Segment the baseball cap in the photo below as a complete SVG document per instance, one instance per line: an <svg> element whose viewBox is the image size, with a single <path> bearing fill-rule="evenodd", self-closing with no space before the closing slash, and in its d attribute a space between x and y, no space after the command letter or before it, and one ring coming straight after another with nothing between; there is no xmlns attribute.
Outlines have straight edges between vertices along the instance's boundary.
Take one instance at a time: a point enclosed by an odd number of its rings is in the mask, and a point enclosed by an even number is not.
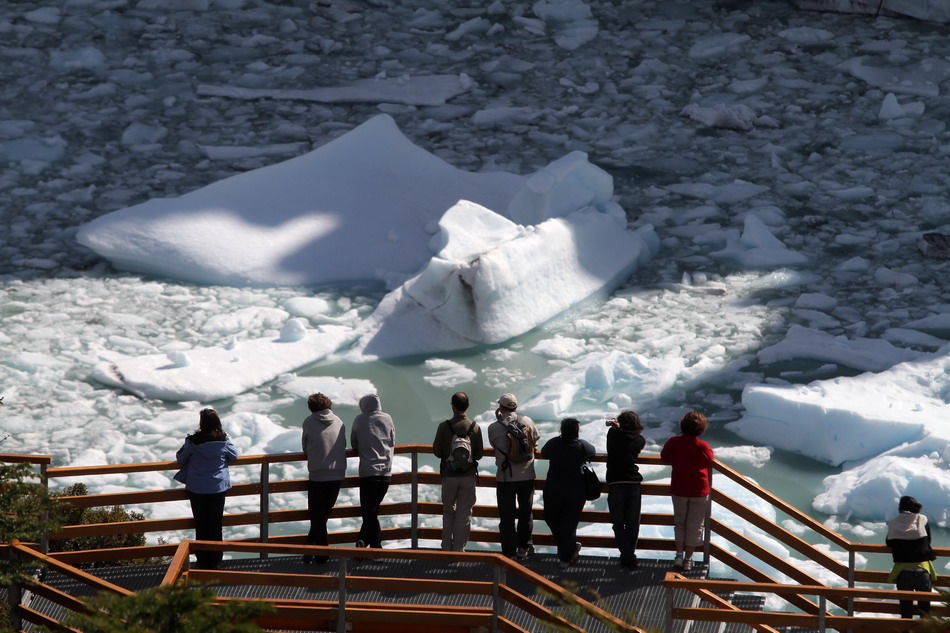
<svg viewBox="0 0 950 633"><path fill-rule="evenodd" d="M516 409L518 404L515 395L510 393L505 393L497 401L500 406L504 408L513 410Z"/></svg>

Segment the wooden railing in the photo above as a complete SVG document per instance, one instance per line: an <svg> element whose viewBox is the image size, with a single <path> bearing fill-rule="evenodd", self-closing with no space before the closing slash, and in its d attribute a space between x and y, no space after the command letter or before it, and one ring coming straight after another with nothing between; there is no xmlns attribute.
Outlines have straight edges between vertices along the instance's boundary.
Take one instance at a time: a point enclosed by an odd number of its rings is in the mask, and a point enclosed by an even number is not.
<svg viewBox="0 0 950 633"><path fill-rule="evenodd" d="M642 629L618 618L572 592L499 554L390 549L358 548L185 540L176 546L161 585L173 584L182 580L208 582L230 586L255 585L299 587L336 591L336 600L268 600L275 610L258 621L262 627L286 630L335 630L343 633L358 624L361 631L368 631L367 623L381 622L386 633L446 632L478 630L527 633L507 616L507 608L518 609L558 630L574 633L586 633L583 628L539 602L533 595L549 596L562 605L569 605L618 633L645 633ZM188 570L189 555L197 550L210 550L243 554L306 555L332 555L337 561L337 572L297 574L214 570ZM481 563L493 567L491 582L437 579L397 578L358 575L351 572L353 559L366 557L441 562ZM449 606L441 604L354 601L348 597L352 591L405 592L490 596L490 606ZM10 547L17 556L49 567L98 591L127 595L131 592L15 541ZM29 580L26 588L71 612L90 612L90 607L77 598L36 580ZM26 606L17 604L13 613L21 620L72 633L63 623ZM535 590L531 597L513 588L507 582L513 576L525 581ZM218 598L219 602L238 599Z"/></svg>
<svg viewBox="0 0 950 633"><path fill-rule="evenodd" d="M824 584L795 565L795 560L780 557L720 520L712 506L724 508L804 557L841 578L851 588L857 583L886 583L887 571L856 569L856 553L889 553L884 545L852 542L766 490L723 463L716 461L712 502L706 522L705 562L714 558L737 573L759 583L781 584L748 560L757 559L801 585L819 586ZM305 534L270 535L271 525L309 520L306 509L270 510L270 496L307 490L307 479L271 481L270 465L306 461L303 452L241 456L231 466L260 466L258 481L233 485L227 496L258 496L259 511L224 515L224 526L257 525L259 534L255 541L283 544L304 543ZM391 486L410 486L410 501L384 504L379 511L382 516L409 515L410 527L385 529L382 538L408 540L411 548L417 548L420 540L440 540L441 529L419 525L421 516L441 516L441 503L419 501L420 486L437 486L441 480L437 472L419 472L419 456L431 456L431 446L417 444L396 446L396 454L410 456L410 471L392 473ZM719 477L727 478L802 525L816 539L823 538L849 558L846 566L823 550L733 499L714 486ZM194 520L189 517L100 524L66 526L50 537L55 539L112 534L161 532L194 528ZM19 456L18 461L30 461L41 465L43 481L126 473L178 470L176 461L59 468L48 468L48 456ZM62 497L61 501L79 507L139 505L188 499L184 488ZM132 553L143 558L173 554L176 545L155 545L128 549L53 553L52 558L69 563L123 559ZM817 615L821 606L801 593L777 592L803 613ZM587 547L615 548L612 536L579 535L577 540ZM643 539L639 540L638 549L668 551L674 549L671 539ZM588 509L582 513L581 522L610 524L609 512ZM470 542L497 543L501 540L496 531L472 530ZM672 515L647 513L640 518L643 525L672 525ZM852 596L832 593L825 598L854 615ZM667 484L643 483L642 494L667 496L671 493ZM359 517L359 506L337 506L330 516L334 518ZM353 543L357 535L352 532L330 533L330 544ZM483 518L498 518L497 507L475 506L473 516ZM709 539L714 534L732 544L744 554L738 556ZM495 476L479 474L478 486L494 488ZM638 460L640 464L663 465L658 456L644 455ZM550 534L534 534L535 544L554 545ZM345 478L343 488L358 487L358 477ZM950 576L939 576L937 586L950 586ZM934 548L938 556L950 556L950 548ZM544 510L535 508L534 519L544 518ZM593 461L606 462L605 455L596 455ZM536 480L535 489L543 489L544 480ZM486 458L494 453L486 449Z"/></svg>
<svg viewBox="0 0 950 633"><path fill-rule="evenodd" d="M856 613L893 614L900 612L895 600L908 600L930 602L942 601L944 597L936 593L852 588L831 588L824 585L801 585L687 579L678 573L668 572L663 582L667 590L668 613L671 619L741 623L751 626L762 633L778 633L774 627L803 627L824 633L828 629L869 633L891 633L911 630L923 626L920 620L896 620L889 618L833 614L828 608L828 602L849 602ZM724 600L713 592L742 592L779 595L787 599L809 595L818 597L818 611L814 614L784 612L743 610ZM672 592L676 589L685 589L710 604L713 608L683 607L673 606ZM932 615L943 617L950 615L950 609L933 605Z"/></svg>

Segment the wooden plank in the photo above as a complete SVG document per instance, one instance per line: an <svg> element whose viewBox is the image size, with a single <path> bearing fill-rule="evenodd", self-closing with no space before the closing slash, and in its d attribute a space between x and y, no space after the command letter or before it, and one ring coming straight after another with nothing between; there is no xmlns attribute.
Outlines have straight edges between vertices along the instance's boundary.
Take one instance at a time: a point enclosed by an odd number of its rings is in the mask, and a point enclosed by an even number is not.
<svg viewBox="0 0 950 633"><path fill-rule="evenodd" d="M43 553L24 546L17 541L13 541L10 545L18 554L42 563L69 577L102 590L123 595L133 595L131 591L61 562Z"/></svg>
<svg viewBox="0 0 950 633"><path fill-rule="evenodd" d="M71 565L94 562L142 559L169 556L174 554L178 546L173 544L152 545L118 548L110 548L56 552L49 553L52 558Z"/></svg>
<svg viewBox="0 0 950 633"><path fill-rule="evenodd" d="M785 574L800 584L817 585L822 583L794 565L788 560L775 554L714 518L712 522L712 528L715 533L736 545L778 571Z"/></svg>
<svg viewBox="0 0 950 633"><path fill-rule="evenodd" d="M720 492L713 491L713 500L724 507L776 539L836 574L843 579L847 579L848 571L847 567L807 542L758 514L749 508Z"/></svg>
<svg viewBox="0 0 950 633"><path fill-rule="evenodd" d="M36 581L30 580L23 584L33 593L44 598L73 612L89 613L93 610L81 600L71 595L53 587Z"/></svg>
<svg viewBox="0 0 950 633"><path fill-rule="evenodd" d="M526 612L536 618L552 623L552 628L561 631L573 631L576 633L586 633L583 629L549 610L533 600L515 591L506 585L500 584L499 591L501 597L514 606Z"/></svg>
<svg viewBox="0 0 950 633"><path fill-rule="evenodd" d="M41 454L14 454L0 453L0 463L29 463L38 465L49 464L51 463L51 455Z"/></svg>
<svg viewBox="0 0 950 633"><path fill-rule="evenodd" d="M468 581L437 579L423 579L359 576L353 576L347 575L347 587L356 590L405 591L420 593L426 592L433 593L463 594L472 595L491 595L493 583L484 581ZM336 578L332 577L333 583L337 582Z"/></svg>
<svg viewBox="0 0 950 633"><path fill-rule="evenodd" d="M576 604L590 616L606 625L613 630L637 633L646 633L641 629L625 622L570 591L525 567L511 561L505 557L499 557L499 564L506 568L507 572L518 576L555 597L569 604Z"/></svg>
<svg viewBox="0 0 950 633"><path fill-rule="evenodd" d="M757 568L741 559L714 543L711 543L711 555L739 573L757 582L776 584L775 580ZM817 613L818 607L816 604L798 595L785 596L785 600L807 613Z"/></svg>
<svg viewBox="0 0 950 633"><path fill-rule="evenodd" d="M167 568L160 585L170 585L174 584L188 566L190 550L190 541L186 540L179 543L174 555Z"/></svg>
<svg viewBox="0 0 950 633"><path fill-rule="evenodd" d="M81 633L80 631L66 626L59 621L45 615L38 611L23 605L18 605L17 611L20 618L29 622L49 628L55 631L59 631L63 633Z"/></svg>
<svg viewBox="0 0 950 633"><path fill-rule="evenodd" d="M764 489L754 482L718 460L714 460L714 469L721 473L747 490L753 493L814 531L835 543L839 546L848 549L851 545L851 541L831 530L813 518Z"/></svg>
<svg viewBox="0 0 950 633"><path fill-rule="evenodd" d="M703 588L713 591L768 593L779 595L822 595L842 599L850 597L865 598L915 599L928 596L936 601L941 599L938 593L903 591L884 589L829 587L821 583L808 585L786 584L771 582L749 582L722 580L688 579L675 572L667 572L663 582L664 586L689 589Z"/></svg>
<svg viewBox="0 0 950 633"><path fill-rule="evenodd" d="M674 619L710 622L726 622L752 625L758 623L773 626L791 626L815 629L819 626L819 617L814 615L780 612L754 611L724 611L713 609L675 607L672 613ZM925 624L920 620L908 620L829 615L825 616L825 627L842 631L850 630L871 633L892 633L896 630L913 630Z"/></svg>
<svg viewBox="0 0 950 633"><path fill-rule="evenodd" d="M201 582L214 582L219 584L238 585L245 586L252 585L289 587L301 587L327 589L336 589L338 585L337 575L305 574L294 574L271 572L256 572L217 570L201 570L195 569L189 571L189 579Z"/></svg>

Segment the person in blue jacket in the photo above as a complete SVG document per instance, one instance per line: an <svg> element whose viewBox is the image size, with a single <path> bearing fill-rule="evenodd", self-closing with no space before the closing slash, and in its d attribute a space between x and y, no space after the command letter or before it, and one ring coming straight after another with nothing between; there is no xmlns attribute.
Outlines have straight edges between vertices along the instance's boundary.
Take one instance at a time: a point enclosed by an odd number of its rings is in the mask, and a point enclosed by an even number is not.
<svg viewBox="0 0 950 633"><path fill-rule="evenodd" d="M222 541L222 521L226 492L231 486L228 464L237 458L237 450L223 430L219 416L213 408L201 409L199 429L187 437L175 456L182 470L176 475L176 479L185 483L195 522L195 538L199 540ZM207 551L197 551L195 569L217 569L223 556L223 552Z"/></svg>

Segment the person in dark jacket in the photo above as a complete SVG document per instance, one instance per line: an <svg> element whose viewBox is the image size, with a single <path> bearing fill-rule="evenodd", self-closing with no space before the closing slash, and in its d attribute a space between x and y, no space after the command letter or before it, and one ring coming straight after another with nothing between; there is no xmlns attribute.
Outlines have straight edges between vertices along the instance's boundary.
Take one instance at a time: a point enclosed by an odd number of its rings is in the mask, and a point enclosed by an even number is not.
<svg viewBox="0 0 950 633"><path fill-rule="evenodd" d="M441 548L446 551L462 551L468 540L470 532L472 510L476 500L476 492L478 461L483 455L483 440L480 427L466 416L470 398L463 392L457 392L450 398L453 417L438 424L432 452L440 459L440 472L442 480L443 525Z"/></svg>
<svg viewBox="0 0 950 633"><path fill-rule="evenodd" d="M382 411L379 396L374 393L361 398L359 402L361 412L354 420L351 432L351 447L356 450L359 457L359 482L362 523L356 544L357 547L370 547L381 548L381 529L378 517L380 507L390 484L390 476L394 452L395 438L394 424L390 415Z"/></svg>
<svg viewBox="0 0 950 633"><path fill-rule="evenodd" d="M615 539L620 555L620 564L629 568L637 568L636 549L639 535L641 504L641 483L643 478L639 471L636 461L645 444L642 434L643 426L637 413L630 411L624 411L616 419L608 420L607 444L607 462L606 481L608 485L608 506Z"/></svg>
<svg viewBox="0 0 950 633"><path fill-rule="evenodd" d="M889 521L886 539L886 545L891 548L894 565L888 577L889 582L896 583L897 590L918 591L932 591L932 582L938 576L932 562L935 558L931 544L931 531L926 517L921 513L922 505L914 497L904 496L899 499L898 515ZM913 600L900 600L901 618L912 618L914 614ZM930 614L930 602L918 600L918 611L923 615Z"/></svg>
<svg viewBox="0 0 950 633"><path fill-rule="evenodd" d="M219 416L214 409L207 408L200 411L199 428L195 433L188 435L176 455L176 459L182 469L175 478L185 484L195 523L195 540L219 541L223 539L222 523L226 492L231 486L228 464L237 458L237 450L223 430ZM197 550L195 569L217 569L224 552Z"/></svg>
<svg viewBox="0 0 950 633"><path fill-rule="evenodd" d="M707 430L708 423L704 415L698 412L692 411L684 415L680 422L681 434L668 439L661 451L661 461L672 465L671 491L674 514L674 536L676 553L672 567L689 571L693 565L691 557L695 549L703 545L704 523L711 493L711 468L714 456L711 446L698 438Z"/></svg>
<svg viewBox="0 0 950 633"><path fill-rule="evenodd" d="M545 519L557 545L557 554L562 568L567 568L575 561L580 549L580 544L576 542L576 532L582 510L586 502L583 476L581 468L595 453L594 447L586 441L579 439L579 421L574 418L566 418L561 421L561 432L559 436L551 439L542 447L541 455L549 461L547 475L543 492L543 503Z"/></svg>
<svg viewBox="0 0 950 633"><path fill-rule="evenodd" d="M327 546L328 542L327 521L337 499L346 472L346 441L344 424L332 411L332 400L321 392L309 395L307 404L311 414L303 421L301 438L302 450L306 454L308 466L308 512L311 524L307 540L307 544ZM304 563L327 563L330 557L306 555L302 558Z"/></svg>

